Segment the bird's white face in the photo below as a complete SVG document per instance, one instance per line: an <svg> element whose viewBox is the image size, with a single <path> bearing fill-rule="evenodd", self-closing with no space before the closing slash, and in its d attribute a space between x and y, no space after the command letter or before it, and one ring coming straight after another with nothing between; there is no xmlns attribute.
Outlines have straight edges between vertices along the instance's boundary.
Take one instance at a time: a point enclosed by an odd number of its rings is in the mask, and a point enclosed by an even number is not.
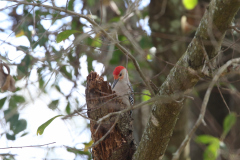
<svg viewBox="0 0 240 160"><path fill-rule="evenodd" d="M114 78L113 87L111 88L114 88L118 81L120 82L128 78L127 70L124 68L118 73L120 74L114 75L113 74Z"/></svg>

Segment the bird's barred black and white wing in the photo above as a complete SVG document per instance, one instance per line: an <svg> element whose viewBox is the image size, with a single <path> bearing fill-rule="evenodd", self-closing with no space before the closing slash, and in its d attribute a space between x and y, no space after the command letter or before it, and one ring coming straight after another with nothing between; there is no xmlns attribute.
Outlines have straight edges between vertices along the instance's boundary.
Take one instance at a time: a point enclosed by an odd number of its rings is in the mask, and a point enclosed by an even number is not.
<svg viewBox="0 0 240 160"><path fill-rule="evenodd" d="M134 103L134 91L132 87L131 83L129 83L129 87L131 91L131 93L129 95L129 100L131 105L135 104Z"/></svg>

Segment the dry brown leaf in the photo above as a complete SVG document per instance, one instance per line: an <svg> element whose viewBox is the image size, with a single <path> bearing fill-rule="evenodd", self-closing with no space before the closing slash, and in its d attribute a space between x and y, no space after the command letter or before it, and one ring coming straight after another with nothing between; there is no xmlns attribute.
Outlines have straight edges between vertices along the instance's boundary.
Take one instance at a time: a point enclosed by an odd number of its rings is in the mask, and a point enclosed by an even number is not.
<svg viewBox="0 0 240 160"><path fill-rule="evenodd" d="M15 91L16 87L15 89L15 81L11 75L10 74L10 69L8 65L4 63L1 63L0 66L0 82L1 90L2 92L7 90L11 91ZM5 73L4 71L4 67L6 68L8 73Z"/></svg>

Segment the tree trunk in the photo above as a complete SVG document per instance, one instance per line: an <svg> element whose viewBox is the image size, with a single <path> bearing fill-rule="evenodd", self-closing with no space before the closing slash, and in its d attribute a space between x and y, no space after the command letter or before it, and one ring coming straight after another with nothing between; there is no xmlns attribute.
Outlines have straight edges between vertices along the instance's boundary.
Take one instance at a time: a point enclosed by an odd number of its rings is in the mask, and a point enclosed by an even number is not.
<svg viewBox="0 0 240 160"><path fill-rule="evenodd" d="M229 0L221 1L213 0L210 4L202 19L195 35L192 41L189 45L185 53L170 72L170 73L161 87L159 94L164 95L182 94L189 90L193 88L194 86L204 74L201 72L204 65L205 53L203 49L205 47L208 59L213 60L219 53L224 36L230 25L235 15L239 8L240 4L240 0ZM133 159L138 160L143 160L150 159L155 160L157 159L161 160L163 158L171 136L180 112L183 105L182 101L185 97L179 97L183 99L175 99L171 102L162 104L163 103L157 102L153 107L152 112L145 130L140 143L134 155ZM205 42L209 44L210 43L212 45L205 45Z"/></svg>
<svg viewBox="0 0 240 160"><path fill-rule="evenodd" d="M181 34L181 29L180 20L183 14L184 10L182 6L182 1L174 2L171 0L165 1L167 0L151 0L149 7L149 14L150 18L149 22L152 32L151 36L153 44L156 48L156 56L157 58L153 60L153 75L162 74L153 82L158 86L160 86L165 78L168 74L170 70L173 66L171 65L166 66L165 61L175 64L177 61L185 51L187 46L185 42L180 38L176 38L174 37L181 37L182 33ZM174 127L173 135L169 143L169 145L166 151L165 158L166 160L170 160L172 158L172 154L177 150L181 143L184 139L188 130L188 117L189 119L188 112L189 114L187 105L181 112L175 128ZM182 154L179 160L187 160L189 157L189 146L185 148L184 154ZM175 38L174 39L168 39L169 35Z"/></svg>
<svg viewBox="0 0 240 160"><path fill-rule="evenodd" d="M136 148L134 140L132 136L132 119L130 113L122 113L121 115L113 116L99 123L95 122L100 118L112 112L119 111L128 107L124 104L123 104L121 99L118 99L114 93L111 89L111 87L107 81L103 81L103 78L99 76L96 72L91 72L87 78L86 97L88 112L88 116L91 120L90 121L90 129L92 134L92 138L94 142L94 146L92 150L93 160L131 160L134 152L135 152ZM106 135L106 137L102 140L99 139Z"/></svg>

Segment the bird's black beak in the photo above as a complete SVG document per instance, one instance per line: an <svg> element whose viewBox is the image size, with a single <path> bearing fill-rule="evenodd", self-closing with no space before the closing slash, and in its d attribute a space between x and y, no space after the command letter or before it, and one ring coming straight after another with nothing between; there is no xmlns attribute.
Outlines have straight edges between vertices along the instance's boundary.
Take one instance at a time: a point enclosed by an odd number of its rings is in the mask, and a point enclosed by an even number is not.
<svg viewBox="0 0 240 160"><path fill-rule="evenodd" d="M119 80L119 78L117 79L115 79L112 85L112 89L113 89Z"/></svg>

